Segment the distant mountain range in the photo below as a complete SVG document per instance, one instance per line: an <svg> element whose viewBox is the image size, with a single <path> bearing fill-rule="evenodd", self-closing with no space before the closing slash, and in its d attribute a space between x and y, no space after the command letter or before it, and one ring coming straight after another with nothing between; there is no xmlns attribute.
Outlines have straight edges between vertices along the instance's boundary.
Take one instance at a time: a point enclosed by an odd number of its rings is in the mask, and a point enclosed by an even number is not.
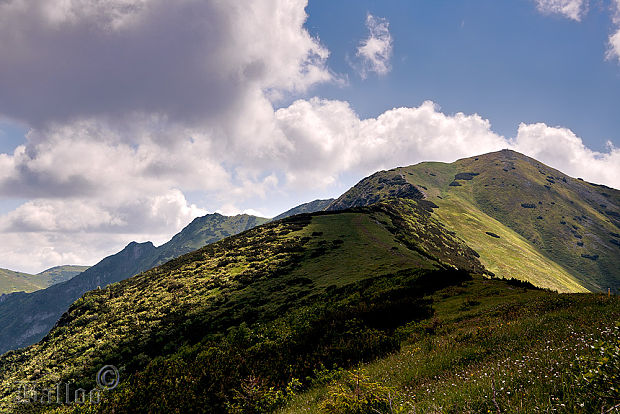
<svg viewBox="0 0 620 414"><path fill-rule="evenodd" d="M268 219L247 215L241 215L229 217L215 213L196 219L164 245L156 248L151 242L141 243L132 242L120 252L104 259L95 265L71 279L31 293L15 293L0 297L0 353L35 343L45 336L71 304L87 291L105 287L112 283L118 282L208 244L234 234L239 233L268 221ZM50 280L59 273L55 271L47 274Z"/></svg>
<svg viewBox="0 0 620 414"><path fill-rule="evenodd" d="M0 269L0 295L15 292L30 292L46 288L54 284L66 281L88 269L88 266L82 266L66 265L53 267L35 275L6 269Z"/></svg>

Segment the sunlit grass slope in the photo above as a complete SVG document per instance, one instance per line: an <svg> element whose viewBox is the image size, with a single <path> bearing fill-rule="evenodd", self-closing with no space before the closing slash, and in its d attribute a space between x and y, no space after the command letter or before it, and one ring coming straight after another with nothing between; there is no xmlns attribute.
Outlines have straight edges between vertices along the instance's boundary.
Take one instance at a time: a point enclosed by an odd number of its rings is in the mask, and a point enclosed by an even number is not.
<svg viewBox="0 0 620 414"><path fill-rule="evenodd" d="M491 271L499 276L529 281L539 286L565 292L618 290L620 283L620 191L574 179L535 160L513 151L506 150L457 161L451 164L428 162L377 173L363 180L333 203L331 208L344 208L391 196L402 196L409 198L423 198L435 204L434 215L479 253L481 262Z"/></svg>

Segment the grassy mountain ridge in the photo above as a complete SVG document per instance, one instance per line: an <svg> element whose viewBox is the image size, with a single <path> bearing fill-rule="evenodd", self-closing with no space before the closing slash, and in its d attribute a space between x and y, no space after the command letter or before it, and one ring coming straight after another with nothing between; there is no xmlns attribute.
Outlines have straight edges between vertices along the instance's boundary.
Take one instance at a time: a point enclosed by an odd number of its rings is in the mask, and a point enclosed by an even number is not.
<svg viewBox="0 0 620 414"><path fill-rule="evenodd" d="M104 259L86 274L77 279L50 290L43 289L49 285L38 287L23 284L21 279L17 279L20 287L12 290L29 292L37 290L42 290L32 296L20 294L9 295L0 299L0 353L36 342L48 332L71 303L86 291L125 279L139 272L144 271L208 244L249 229L269 221L269 219L244 214L233 216L225 216L217 213L195 219L168 242L153 251L151 243L139 244L133 243L117 254ZM82 268L77 267L67 268L63 267L49 269L36 276L39 280L48 280L60 283L58 272L65 278ZM329 200L316 200L294 208L283 214L288 215L298 211L311 212L324 208ZM13 275L11 281L17 278ZM133 249L133 253L128 252Z"/></svg>
<svg viewBox="0 0 620 414"><path fill-rule="evenodd" d="M194 219L190 224L177 234L168 242L158 248L158 255L152 262L151 267L167 262L167 261L200 248L207 244L213 243L229 236L237 234L252 228L258 225L266 223L270 219L244 214L233 216L225 216L218 213L215 213Z"/></svg>
<svg viewBox="0 0 620 414"><path fill-rule="evenodd" d="M620 286L620 240L618 236L618 215L620 211L620 191L574 179L533 159L513 151L505 150L460 160L450 164L430 162L379 172L363 180L330 205L328 209L344 208L404 193L406 197L422 198L435 205L434 214L449 228L480 254L482 263L491 271L499 275L527 280L537 285L561 291L606 291L608 287L616 291Z"/></svg>
<svg viewBox="0 0 620 414"><path fill-rule="evenodd" d="M162 356L166 365L188 352L203 352L223 342L230 328L274 323L285 315L298 315L299 319L293 325L309 323L320 308L342 293L343 304L359 300L359 286L371 286L379 280L390 286L400 279L405 285L420 283L419 293L432 286L466 278L467 272L484 272L475 253L432 218L428 209L413 202L395 201L356 210L296 216L260 226L172 260L158 267L102 289L89 292L76 301L44 340L30 347L7 353L0 360L3 389L7 390L13 381L23 379L49 383L60 379L90 381L99 364L111 363L121 367L124 376L133 376L137 393L146 386L137 374L148 367L148 361ZM363 354L382 353L396 344L378 330L377 339L367 343L376 323L386 323L388 318L382 317L376 322L358 327L367 334L349 337L350 345ZM305 372L334 357L345 364L349 347L341 348L326 343L321 355L310 354L307 358L316 361L306 368L304 360L296 360L300 370ZM400 300L412 319L429 314L426 306L410 293ZM292 346L279 330L273 340L285 347ZM211 402L222 407L222 397L217 394ZM340 341L344 331L324 341ZM354 311L367 315L367 311L355 304ZM305 342L316 340L315 335L303 336ZM4 394L4 404L11 398ZM244 370L234 365L229 369Z"/></svg>
<svg viewBox="0 0 620 414"><path fill-rule="evenodd" d="M30 292L48 287L54 284L68 280L89 268L85 266L63 265L65 266L57 266L46 270L36 275L4 269L0 269L0 295L16 292Z"/></svg>

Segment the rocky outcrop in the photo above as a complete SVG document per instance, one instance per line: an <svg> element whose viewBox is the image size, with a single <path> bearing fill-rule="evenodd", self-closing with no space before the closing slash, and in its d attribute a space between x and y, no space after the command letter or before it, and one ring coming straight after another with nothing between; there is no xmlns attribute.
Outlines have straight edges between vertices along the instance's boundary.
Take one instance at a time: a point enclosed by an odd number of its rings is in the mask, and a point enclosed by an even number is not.
<svg viewBox="0 0 620 414"><path fill-rule="evenodd" d="M400 198L418 200L424 199L424 193L417 187L406 180L403 175L395 173L394 171L381 171L366 178L361 181L335 201L328 206L327 211L340 210L355 207L367 206L388 198Z"/></svg>

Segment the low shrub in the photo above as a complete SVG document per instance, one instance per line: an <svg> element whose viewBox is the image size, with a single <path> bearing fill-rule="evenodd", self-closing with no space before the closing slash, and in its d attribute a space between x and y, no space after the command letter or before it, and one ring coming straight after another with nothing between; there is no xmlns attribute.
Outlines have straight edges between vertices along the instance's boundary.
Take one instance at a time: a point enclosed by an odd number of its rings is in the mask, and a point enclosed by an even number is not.
<svg viewBox="0 0 620 414"><path fill-rule="evenodd" d="M384 386L379 383L370 381L368 377L359 369L346 372L343 379L330 387L326 398L320 406L321 412L331 414L354 414L379 413L392 413L401 412L393 409L393 400L396 393L394 389Z"/></svg>

